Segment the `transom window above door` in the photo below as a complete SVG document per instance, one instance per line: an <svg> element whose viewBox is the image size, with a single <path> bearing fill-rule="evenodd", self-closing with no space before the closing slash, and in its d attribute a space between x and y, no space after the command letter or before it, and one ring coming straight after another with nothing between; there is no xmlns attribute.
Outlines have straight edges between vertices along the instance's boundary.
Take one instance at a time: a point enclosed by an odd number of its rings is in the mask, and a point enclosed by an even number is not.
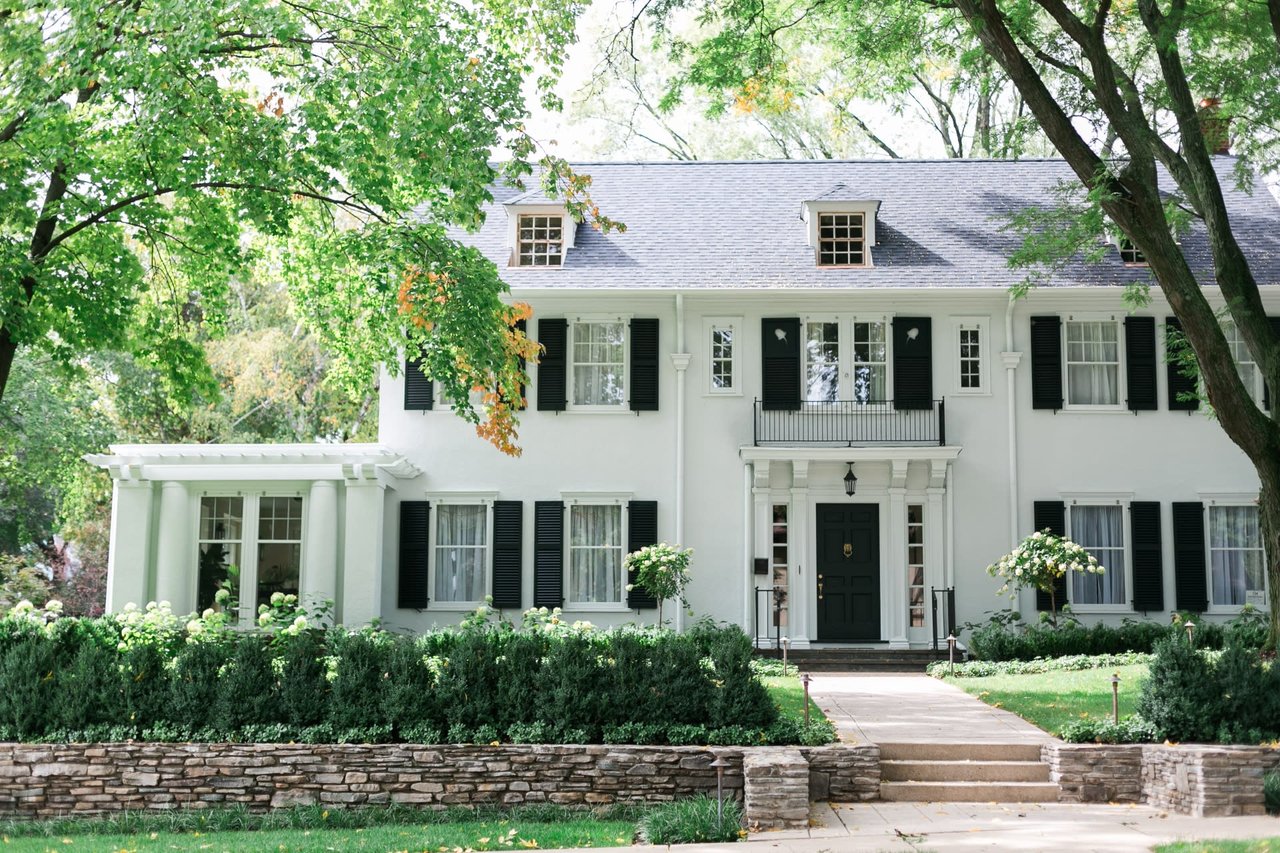
<svg viewBox="0 0 1280 853"><path fill-rule="evenodd" d="M625 406L626 360L626 323L621 320L605 321L576 321L570 324L572 371L572 406L576 408L619 408Z"/></svg>
<svg viewBox="0 0 1280 853"><path fill-rule="evenodd" d="M1119 406L1121 402L1119 323L1109 320L1067 320L1064 324L1066 387L1066 403L1071 406Z"/></svg>
<svg viewBox="0 0 1280 853"><path fill-rule="evenodd" d="M886 335L887 323L883 320L833 319L829 320L809 320L804 323L804 401L811 403L827 403L844 400L860 403L882 402L888 399L887 378L888 347Z"/></svg>

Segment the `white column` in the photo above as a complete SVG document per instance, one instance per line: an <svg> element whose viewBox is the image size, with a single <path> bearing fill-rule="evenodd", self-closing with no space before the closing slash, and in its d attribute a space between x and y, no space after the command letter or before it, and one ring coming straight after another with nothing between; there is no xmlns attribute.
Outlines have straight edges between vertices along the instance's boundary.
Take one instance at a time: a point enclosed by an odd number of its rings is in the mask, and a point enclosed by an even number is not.
<svg viewBox="0 0 1280 853"><path fill-rule="evenodd" d="M108 571L105 608L108 613L118 612L129 602L141 607L147 600L147 581L150 558L152 499L152 483L148 481L125 479L115 479L113 485Z"/></svg>
<svg viewBox="0 0 1280 853"><path fill-rule="evenodd" d="M888 617L882 631L889 641L889 648L906 648L910 646L907 638L906 589L906 571L907 559L906 530L907 526L906 513L905 487L894 486L889 489L890 497L888 535L889 541L884 551L886 563L887 594L884 599L888 612Z"/></svg>
<svg viewBox="0 0 1280 853"><path fill-rule="evenodd" d="M755 628L757 639L761 639L762 645L767 645L761 638L768 637L772 631L772 611L769 598L756 590L773 585L771 571L769 575L755 575L754 560L771 553L770 489L760 485L760 472L763 470L767 479L770 463L757 461L755 465L756 475L755 484L752 488L754 532L752 554L752 571L750 577Z"/></svg>
<svg viewBox="0 0 1280 853"><path fill-rule="evenodd" d="M300 586L301 598L308 607L314 607L329 599L336 600L338 591L337 567L338 563L337 545L338 519L336 482L329 480L317 480L312 484L307 501L307 530Z"/></svg>
<svg viewBox="0 0 1280 853"><path fill-rule="evenodd" d="M345 546L343 554L341 586L342 592L340 622L349 627L365 625L381 615L383 544L384 488L376 479L348 479L346 487Z"/></svg>
<svg viewBox="0 0 1280 853"><path fill-rule="evenodd" d="M195 524L186 483L165 480L161 488L155 583L155 597L157 601L169 601L174 613L185 614L195 609L195 580L197 573L197 560L192 529Z"/></svg>
<svg viewBox="0 0 1280 853"><path fill-rule="evenodd" d="M684 546L685 533L684 524L685 507L685 453L686 409L685 402L687 369L690 361L690 354L683 352L671 353L672 362L676 372L676 410L674 507L674 543ZM677 295L677 315L679 319L676 346L683 351L683 305L682 296ZM682 632L684 625L685 609L677 604L675 608L675 629Z"/></svg>
<svg viewBox="0 0 1280 853"><path fill-rule="evenodd" d="M808 561L811 551L811 527L808 491L808 460L794 460L790 507L788 519L788 539L790 564L788 614L791 648L808 648L812 639L816 639L814 628L817 622L816 575ZM805 570L806 565L810 565L810 571Z"/></svg>

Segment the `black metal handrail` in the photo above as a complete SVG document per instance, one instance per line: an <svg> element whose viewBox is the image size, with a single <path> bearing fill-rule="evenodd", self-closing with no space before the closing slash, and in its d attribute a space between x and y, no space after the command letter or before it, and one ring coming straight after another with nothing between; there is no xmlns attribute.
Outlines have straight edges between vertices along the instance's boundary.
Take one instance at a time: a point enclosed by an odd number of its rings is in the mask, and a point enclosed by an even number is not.
<svg viewBox="0 0 1280 853"><path fill-rule="evenodd" d="M928 408L898 408L893 400L806 402L793 409L765 409L761 400L755 399L754 442L755 446L804 444L841 447L906 445L923 446L946 444L944 400L932 401Z"/></svg>
<svg viewBox="0 0 1280 853"><path fill-rule="evenodd" d="M945 646L949 637L954 636L956 628L955 617L955 587L938 589L931 587L933 636L932 649L938 652L940 641ZM940 597L942 602L941 606L944 612L944 619L939 621Z"/></svg>

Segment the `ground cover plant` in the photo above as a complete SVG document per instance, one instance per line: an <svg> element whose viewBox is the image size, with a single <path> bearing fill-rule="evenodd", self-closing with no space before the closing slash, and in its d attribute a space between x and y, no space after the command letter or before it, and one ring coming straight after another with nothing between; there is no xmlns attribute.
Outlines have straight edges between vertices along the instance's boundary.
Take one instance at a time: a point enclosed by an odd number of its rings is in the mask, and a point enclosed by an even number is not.
<svg viewBox="0 0 1280 853"><path fill-rule="evenodd" d="M1187 841L1160 845L1155 848L1155 853L1280 853L1280 836L1267 839Z"/></svg>
<svg viewBox="0 0 1280 853"><path fill-rule="evenodd" d="M726 797L721 806L713 796L700 795L695 797L656 806L646 812L639 822L638 836L642 842L653 845L727 842L739 840L747 834L741 829L742 813L741 806L736 800Z"/></svg>
<svg viewBox="0 0 1280 853"><path fill-rule="evenodd" d="M585 623L566 624L555 611L529 611L519 628L482 606L457 628L404 637L370 627L356 631L324 626L300 611L291 596L277 596L263 610L256 630L235 630L221 612L180 618L160 604L95 619L61 618L57 609L20 605L0 620L0 739L34 741L119 741L404 742L718 744L798 743L807 736L802 725L780 714L768 690L751 668L752 642L739 628L699 624L685 634L654 628L596 629Z"/></svg>

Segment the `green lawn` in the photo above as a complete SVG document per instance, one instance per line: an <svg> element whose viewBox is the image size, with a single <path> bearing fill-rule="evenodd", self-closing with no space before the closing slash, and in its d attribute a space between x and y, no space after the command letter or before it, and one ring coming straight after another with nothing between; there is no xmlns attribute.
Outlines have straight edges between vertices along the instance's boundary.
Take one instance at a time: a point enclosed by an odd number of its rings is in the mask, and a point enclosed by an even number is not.
<svg viewBox="0 0 1280 853"><path fill-rule="evenodd" d="M797 676L763 676L761 680L778 706L783 716L791 716L799 719L803 717L804 695L802 683ZM825 716L811 697L810 706L811 721L815 722L825 720Z"/></svg>
<svg viewBox="0 0 1280 853"><path fill-rule="evenodd" d="M1155 848L1156 853L1280 853L1280 836L1268 839L1246 840L1216 840L1197 842L1183 842L1161 845Z"/></svg>
<svg viewBox="0 0 1280 853"><path fill-rule="evenodd" d="M1002 675L977 678L954 678L947 681L993 706L1009 710L1056 736L1067 721L1087 717L1109 717L1112 712L1112 675L1118 672L1120 676L1120 713L1122 718L1134 712L1140 681L1147 676L1146 665L1133 665L1115 668L1072 671L1059 671L1026 675Z"/></svg>
<svg viewBox="0 0 1280 853"><path fill-rule="evenodd" d="M4 837L0 850L39 853L50 851L108 851L127 853L150 851L208 851L212 853L232 853L269 850L281 853L326 853L330 851L367 851L373 853L388 851L497 850L624 846L632 844L635 823L624 821L599 821L588 819L547 823L515 821L475 822L421 826L388 826L357 829L276 830L262 831L195 833L153 833L133 835L91 835L32 838Z"/></svg>

